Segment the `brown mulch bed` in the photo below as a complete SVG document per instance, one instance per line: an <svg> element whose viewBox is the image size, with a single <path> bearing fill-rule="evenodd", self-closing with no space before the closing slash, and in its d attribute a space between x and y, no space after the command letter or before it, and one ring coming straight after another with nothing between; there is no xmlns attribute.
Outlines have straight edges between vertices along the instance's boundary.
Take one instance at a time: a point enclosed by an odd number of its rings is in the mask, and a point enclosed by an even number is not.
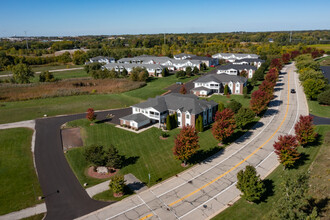
<svg viewBox="0 0 330 220"><path fill-rule="evenodd" d="M87 175L93 178L100 179L110 178L112 176L116 174L119 170L120 169L113 169L111 170L115 170L115 172L109 172L108 174L104 174L96 173L98 172L94 171L94 167L89 167L87 171Z"/></svg>

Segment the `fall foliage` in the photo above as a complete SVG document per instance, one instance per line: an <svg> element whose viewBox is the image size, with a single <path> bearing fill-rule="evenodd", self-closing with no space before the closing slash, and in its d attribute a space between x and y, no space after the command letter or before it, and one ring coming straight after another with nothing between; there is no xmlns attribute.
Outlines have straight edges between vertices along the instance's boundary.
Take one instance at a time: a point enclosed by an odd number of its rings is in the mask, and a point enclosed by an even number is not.
<svg viewBox="0 0 330 220"><path fill-rule="evenodd" d="M297 150L298 144L296 137L292 135L287 135L283 136L278 136L278 141L274 143L275 153L277 154L281 164L286 168L289 168L294 166L295 161L299 159L300 155Z"/></svg>
<svg viewBox="0 0 330 220"><path fill-rule="evenodd" d="M175 145L173 149L173 153L175 157L176 158L182 161L186 166L186 162L199 148L199 138L197 133L194 127L192 126L183 126L183 127L178 135L176 136L175 141Z"/></svg>
<svg viewBox="0 0 330 220"><path fill-rule="evenodd" d="M87 112L86 117L89 121L94 121L96 119L96 115L93 108L88 108Z"/></svg>
<svg viewBox="0 0 330 220"><path fill-rule="evenodd" d="M259 114L266 109L269 102L269 97L266 92L263 91L259 89L259 90L256 91L252 93L250 103L250 108L257 114Z"/></svg>
<svg viewBox="0 0 330 220"><path fill-rule="evenodd" d="M300 115L299 120L295 125L295 131L296 137L299 143L303 146L307 144L308 143L315 141L317 134L315 131L315 127L312 122L313 118L310 116L309 115L305 116Z"/></svg>
<svg viewBox="0 0 330 220"><path fill-rule="evenodd" d="M221 142L222 141L226 138L232 135L236 127L236 123L234 117L234 112L231 110L227 108L221 112L217 112L215 116L215 122L212 127L212 133L215 138L219 141Z"/></svg>

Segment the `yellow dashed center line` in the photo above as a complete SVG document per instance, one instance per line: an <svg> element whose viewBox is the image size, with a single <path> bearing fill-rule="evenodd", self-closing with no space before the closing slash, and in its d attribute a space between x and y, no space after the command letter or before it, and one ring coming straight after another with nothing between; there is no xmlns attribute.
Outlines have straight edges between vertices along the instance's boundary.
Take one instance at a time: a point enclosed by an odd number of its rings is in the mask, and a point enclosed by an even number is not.
<svg viewBox="0 0 330 220"><path fill-rule="evenodd" d="M274 133L268 138L266 142L265 142L244 159L238 163L233 167L227 171L201 187L190 193L175 201L168 205L171 206L172 206L178 203L191 196L205 188L223 177L235 169L250 158L252 156L255 154L269 142L279 130L283 124L287 116L289 107L289 84L290 80L288 75L288 88L287 103L285 115L283 119L278 127Z"/></svg>
<svg viewBox="0 0 330 220"><path fill-rule="evenodd" d="M147 215L139 219L140 220L144 220L148 218L153 216L153 214L148 214L150 215Z"/></svg>

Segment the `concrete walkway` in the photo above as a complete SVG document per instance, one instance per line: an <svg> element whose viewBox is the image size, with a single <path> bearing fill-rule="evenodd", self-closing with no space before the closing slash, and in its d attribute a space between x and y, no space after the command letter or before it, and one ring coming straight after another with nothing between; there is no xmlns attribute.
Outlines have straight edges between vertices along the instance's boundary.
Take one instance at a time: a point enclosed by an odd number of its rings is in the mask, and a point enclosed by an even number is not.
<svg viewBox="0 0 330 220"><path fill-rule="evenodd" d="M138 179L132 174L126 174L125 176L124 174L125 183L128 187L136 193L142 192L143 191L147 189L148 187L146 186ZM109 190L109 186L110 180L103 182L94 186L87 188L86 187L86 191L91 198L95 195L102 192Z"/></svg>
<svg viewBox="0 0 330 220"><path fill-rule="evenodd" d="M46 213L46 207L45 203L41 203L43 204L39 204L33 207L32 207L18 211L14 212L4 215L0 216L0 220L13 220L25 218L39 214L44 213Z"/></svg>
<svg viewBox="0 0 330 220"><path fill-rule="evenodd" d="M270 174L279 164L277 158L273 150L273 144L279 135L289 134L294 132L294 126L300 114L304 115L308 115L308 107L298 80L293 63L284 67L279 81L276 86L275 99L270 103L269 108L262 119L248 132L225 149L201 163L167 180L131 197L89 214L78 219L173 219L209 219L226 208L238 199L240 194L236 187L236 176L239 170L244 169L247 164L256 167L258 173L263 178ZM291 88L295 88L298 92L294 94L289 93Z"/></svg>

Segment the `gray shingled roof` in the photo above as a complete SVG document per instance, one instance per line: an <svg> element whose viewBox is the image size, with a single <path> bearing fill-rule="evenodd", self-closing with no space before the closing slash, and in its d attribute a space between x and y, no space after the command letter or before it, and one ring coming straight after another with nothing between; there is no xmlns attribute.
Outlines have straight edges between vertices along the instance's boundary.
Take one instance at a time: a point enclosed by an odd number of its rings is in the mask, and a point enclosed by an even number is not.
<svg viewBox="0 0 330 220"><path fill-rule="evenodd" d="M258 58L259 56L255 54L251 54L237 53L218 53L211 56L214 57L215 57L219 55L227 57L232 56L244 58L245 57L247 58L249 56L253 58Z"/></svg>
<svg viewBox="0 0 330 220"><path fill-rule="evenodd" d="M249 62L262 62L262 63L266 61L258 58L254 59L255 58L244 58L246 59L236 60L232 63L239 62L244 62L242 61Z"/></svg>
<svg viewBox="0 0 330 220"><path fill-rule="evenodd" d="M195 56L188 59L193 60L213 60L217 58L215 58L204 56Z"/></svg>
<svg viewBox="0 0 330 220"><path fill-rule="evenodd" d="M185 94L185 95L177 93L173 93L163 96L158 96L154 98L150 98L145 102L134 105L133 106L133 107L144 108L152 107L153 108L160 112L163 112L169 110L176 110L180 109L180 111L184 112L188 111L193 114L198 114L202 112L206 109L217 105L217 103L213 101L208 101L199 99L198 97L192 94Z"/></svg>
<svg viewBox="0 0 330 220"><path fill-rule="evenodd" d="M138 114L133 114L125 116L119 119L121 119L129 121L134 121L139 123L140 122L146 121L147 120L151 120L148 117L141 113L136 113Z"/></svg>
<svg viewBox="0 0 330 220"><path fill-rule="evenodd" d="M205 76L199 78L193 83L206 83L214 81L214 82L221 83L235 82L246 83L247 81L248 80L244 77L239 76L235 75L231 75L224 73L220 74L209 74Z"/></svg>
<svg viewBox="0 0 330 220"><path fill-rule="evenodd" d="M207 92L211 91L211 89L201 86L202 87L197 87L190 90L192 91L209 91Z"/></svg>
<svg viewBox="0 0 330 220"><path fill-rule="evenodd" d="M222 65L217 67L218 70L225 70L232 69L241 70L248 69L257 70L257 67L250 65L246 65L232 64L228 64L226 65Z"/></svg>
<svg viewBox="0 0 330 220"><path fill-rule="evenodd" d="M181 58L186 56L187 57L192 57L197 56L193 54L179 53L181 54L174 55L174 57Z"/></svg>
<svg viewBox="0 0 330 220"><path fill-rule="evenodd" d="M124 69L131 68L140 67L150 69L155 69L160 68L158 69L163 69L163 67L161 65L157 64L147 64L131 63L108 63L110 64L106 64L104 67L110 70L115 68L117 67L121 67L126 68Z"/></svg>

